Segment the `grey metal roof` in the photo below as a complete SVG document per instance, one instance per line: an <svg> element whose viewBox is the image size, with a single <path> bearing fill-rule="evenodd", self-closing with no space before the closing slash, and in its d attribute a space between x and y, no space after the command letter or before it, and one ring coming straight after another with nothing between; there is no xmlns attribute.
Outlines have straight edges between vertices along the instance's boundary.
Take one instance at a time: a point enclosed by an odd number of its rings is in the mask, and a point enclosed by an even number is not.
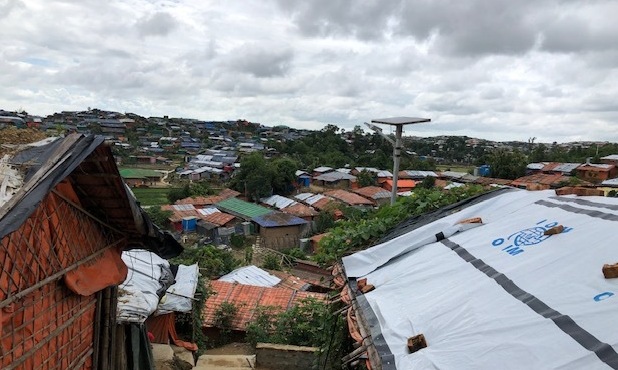
<svg viewBox="0 0 618 370"><path fill-rule="evenodd" d="M263 198L260 199L261 202L278 209L282 209L297 203L297 202L289 198L278 195L277 196L276 194L269 197Z"/></svg>
<svg viewBox="0 0 618 370"><path fill-rule="evenodd" d="M299 200L304 201L309 198L315 195L316 194L310 193L301 193L296 195L293 197Z"/></svg>
<svg viewBox="0 0 618 370"><path fill-rule="evenodd" d="M531 163L527 165L526 168L532 170L542 170L545 166L547 164L543 163Z"/></svg>
<svg viewBox="0 0 618 370"><path fill-rule="evenodd" d="M425 122L429 122L432 120L428 118L408 117L391 117L393 118L388 118L372 119L371 123L380 123L393 125L408 124L412 124Z"/></svg>
<svg viewBox="0 0 618 370"><path fill-rule="evenodd" d="M381 171L376 168L370 167L355 167L355 169L359 172L366 171L374 173L377 173Z"/></svg>
<svg viewBox="0 0 618 370"><path fill-rule="evenodd" d="M323 166L319 167L318 167L313 170L314 172L318 172L323 173L329 171L333 170L332 169L331 167Z"/></svg>
<svg viewBox="0 0 618 370"><path fill-rule="evenodd" d="M222 212L218 209L213 207L207 207L209 208L197 209L197 210L199 213L205 216L216 213L220 213Z"/></svg>
<svg viewBox="0 0 618 370"><path fill-rule="evenodd" d="M435 172L431 171L411 170L406 170L405 172L412 178L417 178L434 177L438 177L438 176Z"/></svg>
<svg viewBox="0 0 618 370"><path fill-rule="evenodd" d="M554 171L566 173L569 173L573 171L582 164L580 163L561 163L552 169Z"/></svg>
<svg viewBox="0 0 618 370"><path fill-rule="evenodd" d="M618 187L618 178L613 178L615 179L609 179L602 182L601 185L606 186L614 187Z"/></svg>
<svg viewBox="0 0 618 370"><path fill-rule="evenodd" d="M610 160L617 161L618 159L618 154L612 154L614 155L610 155L603 157L599 158L602 160Z"/></svg>
<svg viewBox="0 0 618 370"><path fill-rule="evenodd" d="M351 175L339 172L329 172L315 177L316 180L331 182L342 180L356 180L356 176Z"/></svg>
<svg viewBox="0 0 618 370"><path fill-rule="evenodd" d="M277 277L270 274L266 271L261 269L254 265L250 265L239 268L219 278L218 281L232 282L236 282L240 284L265 287L272 287L278 284L282 280Z"/></svg>
<svg viewBox="0 0 618 370"><path fill-rule="evenodd" d="M308 223L307 221L291 214L275 211L274 211L267 214L261 215L253 218L250 220L256 223L262 227L273 227L292 226L303 225Z"/></svg>
<svg viewBox="0 0 618 370"><path fill-rule="evenodd" d="M443 171L442 174L443 177L454 178L460 178L468 174L463 172L447 171Z"/></svg>
<svg viewBox="0 0 618 370"><path fill-rule="evenodd" d="M312 196L305 199L305 202L308 204L312 205L318 201L324 198L325 198L325 196L321 194L315 194L317 195L312 195Z"/></svg>
<svg viewBox="0 0 618 370"><path fill-rule="evenodd" d="M384 170L379 170L381 171L377 172L377 177L392 178L393 176L393 175L390 171Z"/></svg>

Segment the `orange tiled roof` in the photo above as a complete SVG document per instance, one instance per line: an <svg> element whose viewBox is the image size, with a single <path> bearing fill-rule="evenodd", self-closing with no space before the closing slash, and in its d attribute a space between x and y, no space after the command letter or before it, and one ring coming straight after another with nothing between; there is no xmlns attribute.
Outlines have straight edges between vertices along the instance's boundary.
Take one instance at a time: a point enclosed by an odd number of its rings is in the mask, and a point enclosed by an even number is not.
<svg viewBox="0 0 618 370"><path fill-rule="evenodd" d="M275 288L253 286L214 280L210 282L212 290L215 294L210 295L205 304L204 310L202 314L204 327L214 327L214 314L223 302L228 302L234 304L237 308L237 313L231 323L231 329L236 330L244 331L248 323L252 321L258 307L270 306L269 312L281 312L299 304L302 299L311 297L323 301L327 300L326 294L300 291L284 288Z"/></svg>
<svg viewBox="0 0 618 370"><path fill-rule="evenodd" d="M340 189L336 190L332 190L323 194L339 200L350 205L373 205L373 202L357 194L343 190Z"/></svg>

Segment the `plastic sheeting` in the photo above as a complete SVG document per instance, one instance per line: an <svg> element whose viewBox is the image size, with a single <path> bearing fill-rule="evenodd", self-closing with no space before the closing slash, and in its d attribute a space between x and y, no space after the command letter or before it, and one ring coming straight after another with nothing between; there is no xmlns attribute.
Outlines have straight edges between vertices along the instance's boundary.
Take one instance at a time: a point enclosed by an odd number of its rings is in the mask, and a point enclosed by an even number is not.
<svg viewBox="0 0 618 370"><path fill-rule="evenodd" d="M199 273L198 264L188 266L179 265L175 278L175 283L168 288L164 298L158 306L156 314L159 315L169 313L174 311L187 313L192 311L192 299L194 298L198 282Z"/></svg>
<svg viewBox="0 0 618 370"><path fill-rule="evenodd" d="M156 291L165 290L169 285L165 285L164 281L168 281L168 274L164 271L169 271L169 263L155 254L144 250L133 250L123 252L122 259L128 267L127 279L119 286L119 292L117 314L117 318L118 322L125 323L129 322L138 323L143 323L147 317L154 313L157 308L160 298Z"/></svg>
<svg viewBox="0 0 618 370"><path fill-rule="evenodd" d="M218 280L228 282L233 282L241 284L265 287L273 287L280 283L281 279L254 265L251 265L238 268L227 274L219 278Z"/></svg>
<svg viewBox="0 0 618 370"><path fill-rule="evenodd" d="M604 264L618 262L615 234L618 224L618 198L558 196L553 192L507 191L490 199L472 204L456 213L445 213L442 218L427 224L419 220L417 228L371 248L343 258L344 268L354 291L356 278L365 277L376 289L363 295L357 293L357 301L369 324L374 343L382 357L383 368L417 369L618 369L618 333L613 324L618 318L618 279L604 279L601 268ZM411 354L406 347L407 338L423 333L429 346ZM565 226L563 232L553 236L544 235L544 231L557 225ZM482 224L458 224L461 220L480 216Z"/></svg>

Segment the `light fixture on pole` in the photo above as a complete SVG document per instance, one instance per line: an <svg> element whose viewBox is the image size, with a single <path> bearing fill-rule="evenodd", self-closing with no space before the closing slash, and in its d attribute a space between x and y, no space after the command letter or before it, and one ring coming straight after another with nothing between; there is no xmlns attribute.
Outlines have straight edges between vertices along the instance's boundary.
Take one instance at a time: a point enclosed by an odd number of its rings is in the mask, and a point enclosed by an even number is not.
<svg viewBox="0 0 618 370"><path fill-rule="evenodd" d="M394 118L372 119L371 124L365 123L367 126L387 139L394 147L393 152L393 183L391 197L391 205L394 204L397 196L397 188L399 167L400 163L402 141L403 125L423 123L432 121L427 118L403 117L392 117ZM395 126L396 130L395 141L382 133L382 129L372 123L385 124Z"/></svg>

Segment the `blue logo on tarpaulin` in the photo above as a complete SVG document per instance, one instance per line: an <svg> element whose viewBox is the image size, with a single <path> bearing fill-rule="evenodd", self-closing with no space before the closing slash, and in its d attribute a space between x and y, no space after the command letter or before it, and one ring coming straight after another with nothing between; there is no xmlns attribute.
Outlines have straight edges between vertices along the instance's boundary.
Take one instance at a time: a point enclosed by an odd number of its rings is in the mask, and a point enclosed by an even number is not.
<svg viewBox="0 0 618 370"><path fill-rule="evenodd" d="M537 222L536 226L519 231L505 238L497 238L492 242L492 246L496 247L500 246L502 250L512 256L525 252L523 248L539 244L550 237L550 235L544 235L545 231L558 225L558 222L548 222L546 219L541 221ZM562 233L567 233L573 229L569 227L565 227Z"/></svg>

